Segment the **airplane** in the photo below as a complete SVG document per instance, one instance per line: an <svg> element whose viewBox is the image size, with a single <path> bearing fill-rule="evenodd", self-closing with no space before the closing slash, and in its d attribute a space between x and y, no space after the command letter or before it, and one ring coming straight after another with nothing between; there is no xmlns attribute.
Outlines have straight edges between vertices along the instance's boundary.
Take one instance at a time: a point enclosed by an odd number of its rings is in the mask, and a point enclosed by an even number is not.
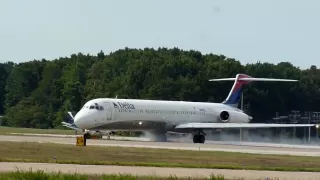
<svg viewBox="0 0 320 180"><path fill-rule="evenodd" d="M114 133L116 131L147 131L154 134L155 141L167 141L166 133L169 132L192 134L194 143L204 143L206 134L205 131L209 130L227 128L260 128L283 127L308 127L315 126L315 124L278 124L250 123L252 117L248 115L242 110L237 108L242 94L243 86L254 81L271 81L294 82L298 80L286 79L254 78L245 74L237 74L235 78L230 78L212 79L208 81L235 81L228 95L224 101L220 103L204 102L175 101L159 100L131 99L105 98L100 98L89 100L73 118L72 112L68 112L71 122L62 122L63 126L79 131L84 132L84 138L89 137L90 133L106 131Z"/></svg>

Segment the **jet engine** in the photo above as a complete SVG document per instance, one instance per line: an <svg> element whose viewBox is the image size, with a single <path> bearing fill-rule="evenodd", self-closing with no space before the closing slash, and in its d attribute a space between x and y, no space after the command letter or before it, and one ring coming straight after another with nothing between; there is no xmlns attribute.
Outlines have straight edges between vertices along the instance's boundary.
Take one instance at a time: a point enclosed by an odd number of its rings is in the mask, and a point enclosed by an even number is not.
<svg viewBox="0 0 320 180"><path fill-rule="evenodd" d="M224 110L219 113L217 118L219 123L219 121L223 123L248 123L250 121L250 117L246 114L242 112L238 111L228 111Z"/></svg>
<svg viewBox="0 0 320 180"><path fill-rule="evenodd" d="M224 123L230 122L229 121L230 116L229 112L225 111L222 111L219 116L219 120Z"/></svg>

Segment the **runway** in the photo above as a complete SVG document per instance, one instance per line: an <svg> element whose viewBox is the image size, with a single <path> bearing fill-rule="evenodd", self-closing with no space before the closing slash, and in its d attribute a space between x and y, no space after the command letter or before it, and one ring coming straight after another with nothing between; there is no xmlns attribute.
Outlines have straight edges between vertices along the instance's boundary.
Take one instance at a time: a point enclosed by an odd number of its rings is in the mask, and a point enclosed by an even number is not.
<svg viewBox="0 0 320 180"><path fill-rule="evenodd" d="M42 170L46 172L55 172L70 173L93 174L116 174L123 173L121 174L142 175L150 175L167 176L174 175L178 177L184 177L188 176L195 177L209 177L213 174L218 175L224 175L224 177L228 179L239 178L244 178L247 180L268 179L275 178L273 179L290 180L300 180L304 179L313 180L320 180L320 173L310 172L287 172L265 171L243 170L236 170L214 169L185 168L169 168L147 167L140 167L118 166L91 165L81 165L59 164L37 163L14 163L0 162L0 171L4 172L7 171L16 171L18 167L18 169L26 171L32 169L33 171L38 170Z"/></svg>
<svg viewBox="0 0 320 180"><path fill-rule="evenodd" d="M0 171L14 171L18 169L24 170L28 170L31 168L34 170L43 170L47 172L54 172L73 173L75 172L89 174L116 174L120 173L136 175L153 175L166 176L175 175L179 177L192 176L203 176L208 177L213 174L218 175L223 175L227 178L233 178L258 179L275 178L292 180L301 179L311 179L320 180L320 172L290 172L268 171L242 170L216 169L177 168L142 167L118 166L93 165L61 164L38 163L0 162ZM223 142L210 142L206 144L197 144L181 142L149 142L144 139L144 141L139 141L131 139L131 141L119 140L106 140L90 139L87 143L88 146L111 146L134 147L160 148L165 149L197 150L198 151L220 151L269 154L302 155L300 156L320 156L320 148L316 146L302 146L284 145L277 147L273 147L272 144L265 144L264 148L262 143L256 145L253 143L245 143L223 144ZM0 135L0 141L30 142L49 143L70 144L74 145L76 140L73 136L55 135L48 135L45 137L41 135L30 136Z"/></svg>
<svg viewBox="0 0 320 180"><path fill-rule="evenodd" d="M244 142L234 141L218 141L206 140L205 144L211 144L232 145L243 146L270 147L278 147L285 148L283 147L291 148L295 148L316 149L320 149L320 143L316 145L312 145L286 144L275 143L257 142L250 142L242 141ZM76 135L71 135L51 134L42 134L22 133L10 133L10 135L21 135L28 136L55 137L76 138ZM146 137L127 137L115 136L111 136L109 140L115 140L122 141L120 140L127 141L146 141L151 142L150 138ZM168 142L185 143L193 144L192 140L192 137L183 137L168 135ZM105 136L104 135L103 139L107 140L109 139Z"/></svg>
<svg viewBox="0 0 320 180"><path fill-rule="evenodd" d="M254 146L254 143L242 144L225 144L212 142L203 144L198 144L179 142L159 142L137 141L113 140L95 139L91 139L87 141L87 146L93 145L96 146L110 146L133 147L153 148L162 149L172 149L185 150L208 151L214 151L237 152L245 153L264 154L292 155L305 156L320 156L320 146L300 146L286 145L275 147L270 144L266 144L264 147L262 144ZM48 143L71 144L75 144L76 140L74 137L56 137L28 136L21 136L5 135L0 136L0 141L7 141L30 142Z"/></svg>

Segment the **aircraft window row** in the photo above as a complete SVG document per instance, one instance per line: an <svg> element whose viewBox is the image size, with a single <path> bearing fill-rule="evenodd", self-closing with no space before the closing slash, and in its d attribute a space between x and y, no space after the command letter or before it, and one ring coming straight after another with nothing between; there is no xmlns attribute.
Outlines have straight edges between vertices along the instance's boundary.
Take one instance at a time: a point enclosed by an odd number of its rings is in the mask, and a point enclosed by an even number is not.
<svg viewBox="0 0 320 180"><path fill-rule="evenodd" d="M118 111L123 112L140 113L138 114L142 113L153 114L174 114L191 115L203 115L206 113L202 111L180 111L164 110L146 110L142 111L144 110L132 109L121 109Z"/></svg>

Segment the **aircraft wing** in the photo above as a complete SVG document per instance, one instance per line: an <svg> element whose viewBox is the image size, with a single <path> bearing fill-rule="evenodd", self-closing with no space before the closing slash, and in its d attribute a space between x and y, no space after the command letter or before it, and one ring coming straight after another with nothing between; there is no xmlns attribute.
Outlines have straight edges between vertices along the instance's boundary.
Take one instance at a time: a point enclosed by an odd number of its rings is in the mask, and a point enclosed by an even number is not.
<svg viewBox="0 0 320 180"><path fill-rule="evenodd" d="M218 128L216 129L225 128L262 128L281 127L309 127L318 126L315 124L275 124L257 123L187 123L185 124L181 124L176 126L175 128L178 129L193 129L197 128L202 129L213 129Z"/></svg>

